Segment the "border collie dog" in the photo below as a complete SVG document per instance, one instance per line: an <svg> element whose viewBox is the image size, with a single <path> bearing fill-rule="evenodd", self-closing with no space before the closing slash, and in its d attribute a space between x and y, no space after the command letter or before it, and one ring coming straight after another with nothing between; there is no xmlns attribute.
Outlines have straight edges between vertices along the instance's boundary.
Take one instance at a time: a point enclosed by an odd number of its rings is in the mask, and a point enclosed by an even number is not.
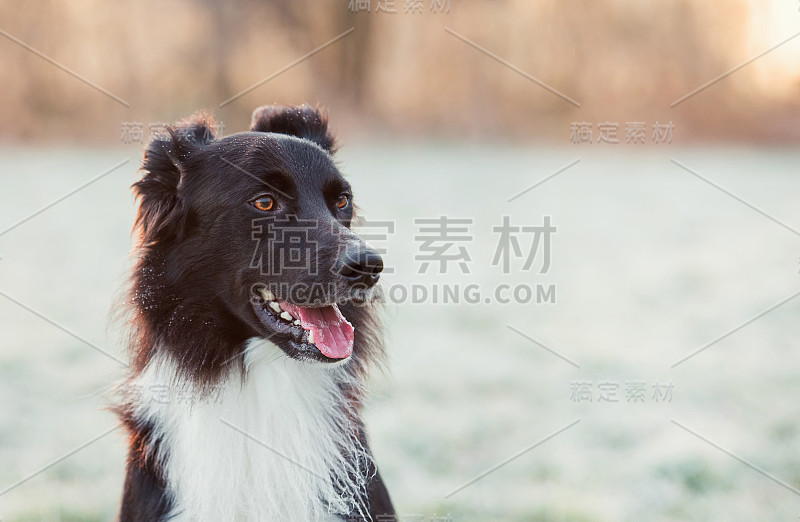
<svg viewBox="0 0 800 522"><path fill-rule="evenodd" d="M140 204L136 224L135 264L123 317L130 328L131 372L116 410L129 434L129 457L120 514L121 521L258 521L371 520L395 514L390 499L373 461L360 415L367 369L380 363L382 353L374 292L383 264L380 256L349 229L354 217L351 188L333 161L334 139L328 130L327 117L315 108L266 106L255 110L250 131L216 139L211 118L200 115L168 127L144 152L141 178L133 187Z"/></svg>

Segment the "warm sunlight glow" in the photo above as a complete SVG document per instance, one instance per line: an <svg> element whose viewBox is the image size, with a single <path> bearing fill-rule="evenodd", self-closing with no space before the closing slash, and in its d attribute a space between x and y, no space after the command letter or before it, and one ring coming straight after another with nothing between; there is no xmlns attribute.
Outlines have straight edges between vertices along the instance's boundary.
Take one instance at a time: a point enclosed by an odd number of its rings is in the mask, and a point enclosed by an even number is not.
<svg viewBox="0 0 800 522"><path fill-rule="evenodd" d="M783 96L797 89L797 82L800 78L800 15L800 0L750 0L749 25L749 38L747 43L748 55L742 57L742 61L752 58L794 35L799 35L753 63L753 74L759 88L772 95Z"/></svg>

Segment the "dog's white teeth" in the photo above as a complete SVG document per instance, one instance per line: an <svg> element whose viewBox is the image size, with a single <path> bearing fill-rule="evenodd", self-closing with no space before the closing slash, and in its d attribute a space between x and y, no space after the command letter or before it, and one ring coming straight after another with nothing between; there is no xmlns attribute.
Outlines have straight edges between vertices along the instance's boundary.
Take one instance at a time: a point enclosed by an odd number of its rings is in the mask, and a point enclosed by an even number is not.
<svg viewBox="0 0 800 522"><path fill-rule="evenodd" d="M297 326L301 325L301 321L297 319L293 321L294 326L295 325L299 325Z"/></svg>
<svg viewBox="0 0 800 522"><path fill-rule="evenodd" d="M269 307L275 312L279 314L282 312L281 308L277 302L273 300L269 302Z"/></svg>
<svg viewBox="0 0 800 522"><path fill-rule="evenodd" d="M269 289L263 288L259 290L263 298L267 301L273 301L276 299L274 294L273 294Z"/></svg>
<svg viewBox="0 0 800 522"><path fill-rule="evenodd" d="M291 323L294 318L287 312L285 311L280 314L280 316L281 318Z"/></svg>
<svg viewBox="0 0 800 522"><path fill-rule="evenodd" d="M308 342L312 344L314 344L315 340L314 339L314 335L313 331L308 331Z"/></svg>

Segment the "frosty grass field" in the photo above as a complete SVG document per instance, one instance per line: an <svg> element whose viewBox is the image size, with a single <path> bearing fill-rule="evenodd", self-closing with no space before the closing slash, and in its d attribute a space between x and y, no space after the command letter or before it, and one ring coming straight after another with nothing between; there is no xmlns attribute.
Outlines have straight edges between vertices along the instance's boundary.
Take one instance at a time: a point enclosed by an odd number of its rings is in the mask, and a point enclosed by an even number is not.
<svg viewBox="0 0 800 522"><path fill-rule="evenodd" d="M369 219L395 221L395 232L385 244L388 286L479 285L483 296L501 284L556 285L556 302L512 304L461 302L454 304L397 302L386 305L390 373L376 376L367 415L374 450L402 520L507 521L561 521L796 520L800 513L800 353L798 349L800 298L788 302L673 368L673 364L800 290L800 236L671 162L671 157L795 230L800 229L800 154L780 149L616 149L614 156L596 148L533 149L435 144L418 146L345 143L340 164L355 187L356 201ZM129 188L136 175L138 153L135 149L102 150L5 148L0 166L0 229L4 230L129 157L130 162L0 237L0 492L115 426L116 419L105 409L108 389L123 373L119 364L75 337L122 358L117 330L108 327L108 311L126 275L134 206ZM114 516L122 485L125 439L116 430L0 496L1 520L109 520ZM452 265L445 275L419 273L415 219L443 216L472 218L469 274ZM491 264L503 215L516 225L536 226L548 215L558 230L553 239L549 273L539 274L539 263L525 273L514 259L510 275ZM568 425L567 429L450 496L457 488ZM513 201L507 200L577 158L582 161ZM603 382L619 384L619 402L598 400ZM625 400L630 380L645 383L644 401ZM655 401L653 385L672 383L672 399ZM584 381L593 400L576 401L572 386ZM8 298L16 300L76 335L69 335Z"/></svg>

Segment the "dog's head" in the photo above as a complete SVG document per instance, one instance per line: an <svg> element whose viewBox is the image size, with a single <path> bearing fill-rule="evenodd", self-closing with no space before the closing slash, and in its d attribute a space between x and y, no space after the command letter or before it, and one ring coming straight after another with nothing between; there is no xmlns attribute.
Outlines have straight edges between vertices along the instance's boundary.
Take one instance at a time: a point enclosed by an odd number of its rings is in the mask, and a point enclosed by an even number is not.
<svg viewBox="0 0 800 522"><path fill-rule="evenodd" d="M140 201L137 224L141 237L141 256L134 282L134 299L146 321L156 326L153 342L165 340L167 345L186 344L186 338L177 341L179 334L197 339L203 345L185 346L179 356L214 366L235 355L234 346L255 335L269 339L291 357L326 362L342 361L351 355L358 328L354 304L365 300L383 268L382 258L349 229L354 218L353 191L333 161L334 140L327 128L327 117L311 107L266 107L255 110L250 131L215 139L210 118L196 117L168 128L165 135L154 140L144 152L143 178L133 186Z"/></svg>

